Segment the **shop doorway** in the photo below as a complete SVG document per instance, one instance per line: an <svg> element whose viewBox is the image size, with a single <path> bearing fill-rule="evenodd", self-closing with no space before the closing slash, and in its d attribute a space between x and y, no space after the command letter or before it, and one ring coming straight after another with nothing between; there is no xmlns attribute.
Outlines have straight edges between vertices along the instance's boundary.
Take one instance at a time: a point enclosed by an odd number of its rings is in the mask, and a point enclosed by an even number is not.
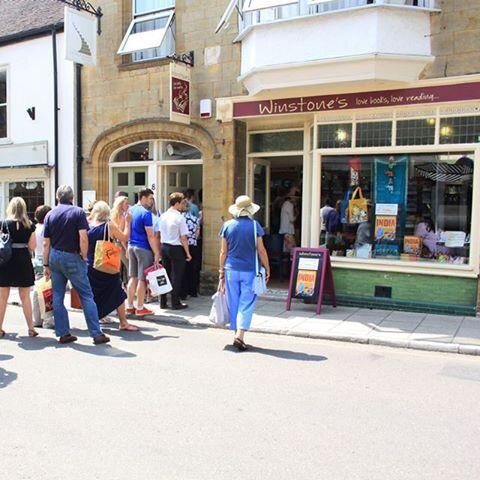
<svg viewBox="0 0 480 480"><path fill-rule="evenodd" d="M302 214L303 156L299 155L283 156L256 158L250 158L250 192L255 203L259 204L261 208L256 217L265 230L264 240L272 267L272 286L284 286L288 280L288 275L290 264L290 250L295 246L301 246ZM293 219L291 215L293 211Z"/></svg>
<svg viewBox="0 0 480 480"><path fill-rule="evenodd" d="M169 195L174 192L184 192L187 190L193 190L196 198L197 204L201 203L202 185L202 164L183 164L179 165L175 164L170 164L161 166L160 178L163 178L163 193L160 207L162 211L164 211L169 208Z"/></svg>

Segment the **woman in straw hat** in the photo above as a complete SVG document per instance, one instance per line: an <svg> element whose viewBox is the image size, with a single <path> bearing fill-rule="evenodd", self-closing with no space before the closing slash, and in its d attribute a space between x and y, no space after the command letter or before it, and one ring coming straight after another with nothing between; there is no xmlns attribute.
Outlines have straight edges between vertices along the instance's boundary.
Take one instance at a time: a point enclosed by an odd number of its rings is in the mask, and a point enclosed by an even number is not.
<svg viewBox="0 0 480 480"><path fill-rule="evenodd" d="M264 233L263 229L253 216L261 208L252 202L248 196L239 196L233 205L228 208L234 218L224 224L220 233L221 241L221 248L219 260L219 289L226 292L229 311L230 329L235 331L233 345L240 351L244 351L247 347L244 341L244 334L250 327L257 296L252 289L256 273L256 263L257 249L261 264L265 267L267 282L270 275L268 256L262 240Z"/></svg>

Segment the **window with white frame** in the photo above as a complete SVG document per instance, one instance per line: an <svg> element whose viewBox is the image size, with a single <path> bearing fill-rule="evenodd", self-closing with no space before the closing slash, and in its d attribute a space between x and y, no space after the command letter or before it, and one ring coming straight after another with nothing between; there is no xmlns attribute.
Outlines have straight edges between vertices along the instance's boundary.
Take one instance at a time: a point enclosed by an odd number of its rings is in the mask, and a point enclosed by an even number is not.
<svg viewBox="0 0 480 480"><path fill-rule="evenodd" d="M160 58L164 58L169 55L175 53L175 0L133 0L133 18L121 43L118 53L123 55L132 54L132 61L137 61Z"/></svg>
<svg viewBox="0 0 480 480"><path fill-rule="evenodd" d="M7 70L0 70L0 139L7 137Z"/></svg>

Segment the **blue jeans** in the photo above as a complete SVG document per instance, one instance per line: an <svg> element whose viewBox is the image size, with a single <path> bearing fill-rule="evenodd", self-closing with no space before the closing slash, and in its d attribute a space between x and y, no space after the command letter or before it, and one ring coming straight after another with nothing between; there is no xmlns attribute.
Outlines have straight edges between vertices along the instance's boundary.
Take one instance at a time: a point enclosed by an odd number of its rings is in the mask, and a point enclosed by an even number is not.
<svg viewBox="0 0 480 480"><path fill-rule="evenodd" d="M225 270L225 283L230 323L230 329L235 330L240 329L245 330L249 330L251 323L257 297L253 290L253 284L255 275L254 271L249 272L230 270Z"/></svg>
<svg viewBox="0 0 480 480"><path fill-rule="evenodd" d="M58 337L66 335L70 333L70 328L68 314L64 304L64 300L67 280L69 280L79 295L90 335L95 337L103 334L100 327L97 308L87 274L87 263L77 254L51 249L49 257L49 262L51 273L53 296L53 307L55 323L55 332Z"/></svg>

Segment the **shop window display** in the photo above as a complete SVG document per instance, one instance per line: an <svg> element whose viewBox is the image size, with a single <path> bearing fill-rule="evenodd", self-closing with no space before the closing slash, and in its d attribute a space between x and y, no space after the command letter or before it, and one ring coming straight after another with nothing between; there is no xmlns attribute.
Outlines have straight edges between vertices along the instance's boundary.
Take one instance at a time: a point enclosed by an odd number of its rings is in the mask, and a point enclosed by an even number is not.
<svg viewBox="0 0 480 480"><path fill-rule="evenodd" d="M469 260L470 226L472 212L473 154L458 153L450 154L430 154L377 155L349 156L323 156L321 160L322 176L322 206L329 204L334 208L326 209L329 218L322 219L322 225L326 225L326 238L322 240L334 255L370 259L381 259L436 263L467 264Z"/></svg>

